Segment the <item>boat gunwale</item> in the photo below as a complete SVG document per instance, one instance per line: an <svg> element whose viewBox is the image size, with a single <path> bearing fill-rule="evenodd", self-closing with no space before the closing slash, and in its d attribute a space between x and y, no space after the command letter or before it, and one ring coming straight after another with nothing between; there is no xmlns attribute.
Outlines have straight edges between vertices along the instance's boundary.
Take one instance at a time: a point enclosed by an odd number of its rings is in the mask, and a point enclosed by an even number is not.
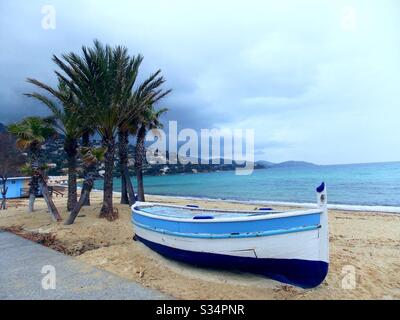
<svg viewBox="0 0 400 320"><path fill-rule="evenodd" d="M133 224L138 227L143 229L161 234L178 237L190 238L209 239L220 239L218 240L227 239L232 239L255 238L260 238L273 236L277 236L295 233L314 231L320 229L322 225L314 225L297 227L286 229L279 229L273 230L252 232L232 233L228 234L228 233L215 234L209 233L191 233L177 232L171 231L164 229L154 228L144 224L134 221L133 220Z"/></svg>
<svg viewBox="0 0 400 320"><path fill-rule="evenodd" d="M323 214L323 210L318 208L314 209L287 211L276 213L269 211L264 214L253 216L245 216L215 219L195 220L195 219L164 216L154 214L150 213L140 210L140 207L149 207L158 206L181 209L184 209L192 211L220 212L233 213L260 213L260 211L239 210L235 211L231 210L211 209L201 208L195 208L183 206L173 205L168 205L160 203L140 202L136 202L131 208L134 213L142 215L154 219L178 222L203 223L237 222L241 222L263 220L277 219L282 218L306 215L319 214Z"/></svg>

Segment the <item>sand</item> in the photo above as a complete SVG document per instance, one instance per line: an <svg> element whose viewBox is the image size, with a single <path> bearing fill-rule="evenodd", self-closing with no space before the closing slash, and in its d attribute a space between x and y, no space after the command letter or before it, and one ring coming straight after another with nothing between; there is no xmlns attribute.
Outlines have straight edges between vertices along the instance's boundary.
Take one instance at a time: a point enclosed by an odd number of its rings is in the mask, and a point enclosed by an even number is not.
<svg viewBox="0 0 400 320"><path fill-rule="evenodd" d="M43 199L39 199L36 205L37 211L31 215L27 211L27 200L10 200L8 211L0 211L0 228L18 226L29 232L51 233L75 258L128 279L138 282L147 287L157 289L179 299L400 299L400 215L377 213L337 211L329 210L330 230L330 256L331 262L328 276L320 287L308 290L293 287L255 275L197 268L168 260L153 252L141 244L132 240L134 229L130 221L130 210L128 206L116 205L120 216L118 220L111 222L98 218L101 204L102 192L95 192L92 197L92 206L84 208L73 226L66 226L53 222L46 211ZM255 205L232 203L223 201L209 202L190 200L192 204L200 204L204 207L254 209ZM187 200L169 197L148 196L148 201L188 204ZM66 207L66 198L55 198L55 202L65 220L67 216ZM347 274L348 270L354 271L355 283L351 282L351 276ZM115 194L115 202L119 204L119 197Z"/></svg>

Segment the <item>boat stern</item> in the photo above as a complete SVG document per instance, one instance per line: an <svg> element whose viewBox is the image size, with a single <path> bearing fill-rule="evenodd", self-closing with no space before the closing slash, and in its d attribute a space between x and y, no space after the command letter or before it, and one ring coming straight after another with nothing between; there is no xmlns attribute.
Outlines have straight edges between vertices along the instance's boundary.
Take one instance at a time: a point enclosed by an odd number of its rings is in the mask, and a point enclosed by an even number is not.
<svg viewBox="0 0 400 320"><path fill-rule="evenodd" d="M320 249L320 260L325 262L329 264L329 224L328 220L327 197L327 190L324 182L316 189L317 199L317 203L318 207L322 210L320 221L321 228L319 232L320 238L319 251Z"/></svg>

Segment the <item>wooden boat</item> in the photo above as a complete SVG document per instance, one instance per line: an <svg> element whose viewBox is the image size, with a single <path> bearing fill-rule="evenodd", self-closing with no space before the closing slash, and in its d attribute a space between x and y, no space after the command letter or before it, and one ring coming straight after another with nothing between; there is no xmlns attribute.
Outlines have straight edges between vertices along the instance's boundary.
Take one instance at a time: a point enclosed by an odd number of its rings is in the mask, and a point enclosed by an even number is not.
<svg viewBox="0 0 400 320"><path fill-rule="evenodd" d="M289 284L305 288L311 288L319 285L325 278L328 272L329 260L329 245L327 199L325 186L324 182L317 190L317 209L289 211L279 211L266 208L255 211L231 211L207 209L202 209L195 206L180 206L140 202L135 203L132 207L132 221L135 227L135 238L153 250L164 256L183 262L205 267L222 268L230 268L262 275Z"/></svg>

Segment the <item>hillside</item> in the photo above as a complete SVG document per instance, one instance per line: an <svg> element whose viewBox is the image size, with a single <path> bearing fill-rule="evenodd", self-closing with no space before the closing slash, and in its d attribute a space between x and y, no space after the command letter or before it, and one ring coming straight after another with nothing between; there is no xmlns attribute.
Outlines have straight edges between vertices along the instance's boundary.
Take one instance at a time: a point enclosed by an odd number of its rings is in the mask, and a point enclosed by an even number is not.
<svg viewBox="0 0 400 320"><path fill-rule="evenodd" d="M318 165L309 162L301 161L288 161L280 163L274 165L274 167L290 168L291 167L315 167Z"/></svg>
<svg viewBox="0 0 400 320"><path fill-rule="evenodd" d="M234 162L232 164L226 163L223 159L219 159L219 164L212 164L211 160L204 163L199 159L196 161L200 164L193 164L169 163L170 156L167 151L167 155L158 155L152 159L156 164L150 164L145 161L143 168L144 175L158 176L156 175L166 175L188 173L200 173L222 171L232 171L239 167L243 167L243 165L239 165ZM65 153L63 147L63 136L50 140L43 145L42 150L43 160L47 163L51 163L52 165L48 175L62 175L66 174L67 163ZM129 163L129 171L131 176L135 176L134 163L134 146L130 143L128 147ZM114 172L114 177L119 177L120 175L118 158L116 158ZM92 146L101 146L101 141L92 139ZM257 163L256 163L253 169L262 169L265 167ZM78 158L78 166L80 166L80 161ZM81 170L79 170L78 174L81 174ZM99 169L103 169L102 165Z"/></svg>
<svg viewBox="0 0 400 320"><path fill-rule="evenodd" d="M164 160L154 164L144 163L144 175L164 175L188 173L214 172L217 171L231 171L243 166L235 163L236 162L230 163L222 159L218 159L219 164L212 164L211 159L205 163L202 163L201 158L197 160L198 164L191 164L169 163L168 159L173 155L166 154L165 156L159 155L153 160ZM43 145L42 150L43 160L47 163L53 164L49 172L50 175L65 175L67 166L65 151L63 149L63 137L59 136L58 138L52 139ZM263 160L255 162L254 169L277 168L304 167L312 167L317 165L312 163L301 161L288 161L280 163L275 163ZM130 174L135 176L133 155L134 153L134 146L130 144L128 148L130 169ZM120 175L118 163L118 159L116 159L116 164L114 174L117 178ZM101 141L92 139L92 146L101 146ZM0 122L0 132L4 132L7 128L2 124ZM78 166L80 163L79 158L78 160Z"/></svg>
<svg viewBox="0 0 400 320"><path fill-rule="evenodd" d="M256 164L257 164L264 167L265 168L272 167L276 165L277 164L269 161L261 160L259 161L257 161Z"/></svg>

